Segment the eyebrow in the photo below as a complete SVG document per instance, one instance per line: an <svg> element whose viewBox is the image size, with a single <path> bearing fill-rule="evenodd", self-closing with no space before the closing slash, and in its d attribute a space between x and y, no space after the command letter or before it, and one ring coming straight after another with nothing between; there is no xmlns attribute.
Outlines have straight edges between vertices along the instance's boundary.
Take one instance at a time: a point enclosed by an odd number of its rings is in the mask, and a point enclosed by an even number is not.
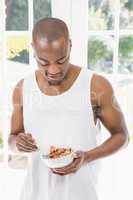
<svg viewBox="0 0 133 200"><path fill-rule="evenodd" d="M49 62L49 61L43 58L38 57L39 59L45 61L45 62ZM65 56L62 57L55 61L59 61L67 57Z"/></svg>

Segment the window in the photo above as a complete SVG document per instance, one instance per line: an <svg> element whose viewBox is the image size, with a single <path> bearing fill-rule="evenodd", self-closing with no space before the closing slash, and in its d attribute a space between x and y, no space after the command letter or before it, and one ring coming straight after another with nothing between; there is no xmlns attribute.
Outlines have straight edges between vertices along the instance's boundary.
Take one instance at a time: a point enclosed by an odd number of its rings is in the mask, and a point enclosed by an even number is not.
<svg viewBox="0 0 133 200"><path fill-rule="evenodd" d="M129 74L133 73L133 35L121 35L119 41L119 64L118 69L119 73L128 74Z"/></svg>
<svg viewBox="0 0 133 200"><path fill-rule="evenodd" d="M51 15L51 2L48 0L37 0L39 1L33 0L33 5L34 19L34 24L41 19L46 17L50 17Z"/></svg>
<svg viewBox="0 0 133 200"><path fill-rule="evenodd" d="M22 35L24 36L7 36L7 57L8 61L13 61L17 63L15 64L21 63L25 64L29 64L29 49L28 45L29 37L28 39L27 35Z"/></svg>
<svg viewBox="0 0 133 200"><path fill-rule="evenodd" d="M18 81L37 67L33 55L31 44L31 39L32 27L39 19L52 16L63 19L69 27L72 43L71 62L78 65L89 68L101 74L110 80L114 87L118 99L125 116L129 130L131 143L128 148L115 156L107 158L103 162L102 172L100 173L99 200L104 200L119 199L124 200L126 199L131 200L132 192L131 184L126 185L132 175L132 153L133 149L132 145L133 137L133 125L132 121L133 115L133 103L131 95L133 88L133 0L83 0L59 0L2 0L0 8L0 32L0 71L2 75L0 78L0 93L1 94L0 102L0 168L2 169L0 187L2 190L3 199L11 199L18 200L20 190L25 174L25 170L27 163L27 158L25 155L21 155L14 154L8 150L7 140L9 132L10 120L12 108L11 101L12 91ZM4 181L6 176L7 182L6 180L5 186L8 182L10 186L7 193L2 181ZM106 131L103 127L102 134L104 140L106 136ZM16 183L15 188L12 183L12 179ZM20 181L20 185L18 182L18 176ZM11 170L15 168L20 170ZM4 105L6 101L8 105ZM124 164L128 162L128 166Z"/></svg>
<svg viewBox="0 0 133 200"><path fill-rule="evenodd" d="M2 199L9 199L9 196L11 199L18 200L19 198L20 192L26 172L25 170L27 165L28 159L26 155L20 155L12 153L8 148L7 142L10 126L10 120L12 109L12 92L17 82L21 79L26 75L36 68L36 64L33 57L32 53L31 42L31 36L33 24L41 18L51 16L51 0L40 0L36 1L30 0L2 0L2 3L0 7L0 13L3 13L0 16L0 71L2 75L0 75L0 112L0 174L1 178L0 183L0 191ZM12 185L12 179L15 182L16 188ZM8 185L6 185L5 180L7 180ZM18 176L20 181L18 182ZM6 191L8 187L8 192ZM3 187L3 183L5 187Z"/></svg>
<svg viewBox="0 0 133 200"><path fill-rule="evenodd" d="M118 0L114 2L113 0L89 0L88 7L88 68L89 68L101 74L111 81L113 86L118 100L125 117L129 131L131 142L133 137L133 125L132 121L133 111L133 106L132 101L131 92L133 88L133 0ZM107 199L114 199L116 198L124 200L126 198L131 199L130 186L128 187L124 184L122 180L129 182L130 177L131 169L128 170L129 165L123 164L133 162L130 160L132 149L132 144L129 144L128 148L112 157L112 161L110 157L104 160L103 159L104 166L100 174L100 180L99 191L102 200ZM106 129L102 126L103 142L106 137L107 133ZM102 187L110 179L110 184L109 188ZM106 188L107 188L106 193L102 188ZM125 170L129 172L125 174ZM125 196L128 192L128 197ZM110 175L108 170L108 169L110 169ZM110 194L110 197L107 195Z"/></svg>
<svg viewBox="0 0 133 200"><path fill-rule="evenodd" d="M98 72L103 71L107 73L112 73L113 71L113 60L114 42L114 36L112 35L103 36L99 37L98 35L96 36L90 36L88 40L88 67L93 70L96 70Z"/></svg>
<svg viewBox="0 0 133 200"><path fill-rule="evenodd" d="M133 4L132 0L121 0L121 3L120 8L121 6L120 15L120 29L123 29L121 30L125 29L132 30L133 28Z"/></svg>
<svg viewBox="0 0 133 200"><path fill-rule="evenodd" d="M12 95L12 93L13 89L18 81L22 79L22 78L36 67L31 54L32 54L31 45L31 35L33 24L42 18L51 16L51 2L47 0L43 1L42 0L34 1L26 0L22 1L18 0L13 1L5 0L6 11L5 16L6 16L5 27L3 25L4 35L4 39L3 44L5 48L4 63L5 63L4 67L4 71L5 79L9 81L6 82L7 91L8 95L8 101L9 103L7 109L7 117L9 121L12 109L11 101ZM9 153L9 157L7 154L8 150L6 148L6 156L8 156L7 160L9 160L9 165L13 167L13 162L15 169L18 165L18 167L22 168L25 166L20 166L20 163L24 165L25 163L25 156L13 155L12 156L10 151ZM2 145L2 136L1 138L1 147ZM4 139L6 140L7 138L5 135ZM18 164L17 162L18 159Z"/></svg>
<svg viewBox="0 0 133 200"><path fill-rule="evenodd" d="M89 12L88 21L89 25L88 26L88 35L89 39L88 44L88 67L97 71L108 73L130 74L132 73L133 55L132 43L133 39L133 20L132 13L133 15L132 1L123 0L121 3L117 0L115 4L113 0L101 0L97 1L93 0L90 0L89 3L88 14ZM95 36L98 39L94 39ZM112 65L112 70L110 69ZM89 40L93 37L93 39ZM102 41L106 41L106 43Z"/></svg>
<svg viewBox="0 0 133 200"><path fill-rule="evenodd" d="M88 15L89 30L98 30L96 31L103 30L112 30L114 27L114 17L115 17L114 13L115 9L115 5L113 1L111 0L90 0L89 3L89 8L88 12L89 16Z"/></svg>

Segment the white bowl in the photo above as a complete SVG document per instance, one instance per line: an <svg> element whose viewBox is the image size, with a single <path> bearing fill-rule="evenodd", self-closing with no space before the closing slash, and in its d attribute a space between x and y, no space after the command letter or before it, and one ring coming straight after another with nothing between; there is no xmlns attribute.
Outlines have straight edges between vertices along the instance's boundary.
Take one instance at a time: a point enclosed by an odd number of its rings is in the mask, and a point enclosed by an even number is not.
<svg viewBox="0 0 133 200"><path fill-rule="evenodd" d="M59 158L46 158L42 155L44 154L41 154L41 160L48 166L46 167L53 168L58 168L66 166L70 164L73 160L73 151L71 154L64 156L63 156Z"/></svg>

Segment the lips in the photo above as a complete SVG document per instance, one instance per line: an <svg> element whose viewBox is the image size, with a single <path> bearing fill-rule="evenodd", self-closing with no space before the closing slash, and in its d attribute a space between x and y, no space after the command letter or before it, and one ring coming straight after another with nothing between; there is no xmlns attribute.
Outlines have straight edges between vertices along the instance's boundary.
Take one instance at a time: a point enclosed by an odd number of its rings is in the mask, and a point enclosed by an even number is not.
<svg viewBox="0 0 133 200"><path fill-rule="evenodd" d="M61 77L61 74L53 75L49 75L48 73L47 77L51 79L57 79Z"/></svg>

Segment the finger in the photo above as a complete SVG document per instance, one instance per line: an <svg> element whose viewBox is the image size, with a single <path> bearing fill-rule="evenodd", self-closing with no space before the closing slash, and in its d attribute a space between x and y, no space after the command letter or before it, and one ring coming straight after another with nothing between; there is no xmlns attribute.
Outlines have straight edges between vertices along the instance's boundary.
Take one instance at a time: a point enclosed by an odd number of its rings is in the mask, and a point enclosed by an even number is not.
<svg viewBox="0 0 133 200"><path fill-rule="evenodd" d="M74 159L72 163L64 167L58 168L54 168L54 170L59 171L65 171L70 170L74 168L78 165L79 162L80 164L80 159L78 158L76 159Z"/></svg>
<svg viewBox="0 0 133 200"><path fill-rule="evenodd" d="M53 172L53 174L60 175L60 176L64 176L66 174L56 173L58 172Z"/></svg>
<svg viewBox="0 0 133 200"><path fill-rule="evenodd" d="M32 150L28 150L24 148L20 147L18 149L19 152L34 152Z"/></svg>
<svg viewBox="0 0 133 200"><path fill-rule="evenodd" d="M31 147L26 145L22 143L17 143L16 145L18 149L23 149L25 151L34 151L38 149L35 147Z"/></svg>
<svg viewBox="0 0 133 200"><path fill-rule="evenodd" d="M18 137L24 137L26 140L27 136L25 133L20 133L19 132Z"/></svg>
<svg viewBox="0 0 133 200"><path fill-rule="evenodd" d="M25 139L25 138L21 136L22 137L17 138L16 141L17 143L21 142L20 143L28 144L27 145L35 147L34 146L38 147L34 144L34 143L30 141Z"/></svg>
<svg viewBox="0 0 133 200"><path fill-rule="evenodd" d="M27 149L21 146L19 146L18 149L19 152L32 152L32 150Z"/></svg>
<svg viewBox="0 0 133 200"><path fill-rule="evenodd" d="M81 151L77 151L73 153L73 158L78 158L82 157L82 152Z"/></svg>
<svg viewBox="0 0 133 200"><path fill-rule="evenodd" d="M70 167L72 168L63 169L57 170L59 169L53 169L53 172L60 174L67 174L75 172L79 169L79 165L75 165L75 166Z"/></svg>
<svg viewBox="0 0 133 200"><path fill-rule="evenodd" d="M17 146L18 150L22 149L26 151L33 151L37 149L35 148L31 148L20 144L18 145Z"/></svg>
<svg viewBox="0 0 133 200"><path fill-rule="evenodd" d="M75 151L76 155L72 163L64 167L60 168L55 168L53 169L53 173L61 174L64 175L72 173L77 171L78 167L79 168L82 161L83 155L81 151L77 151L76 153Z"/></svg>
<svg viewBox="0 0 133 200"><path fill-rule="evenodd" d="M25 135L21 135L17 137L19 138L23 138L23 140L28 141L33 143L34 141L35 143L35 140L31 138L26 136L27 135L23 136Z"/></svg>
<svg viewBox="0 0 133 200"><path fill-rule="evenodd" d="M53 169L53 172L60 174L67 174L77 171L77 168L75 167L71 168L70 168L66 170L57 170Z"/></svg>
<svg viewBox="0 0 133 200"><path fill-rule="evenodd" d="M32 134L28 134L30 133L26 134L27 139L33 142L34 144L35 142L35 140L32 136Z"/></svg>
<svg viewBox="0 0 133 200"><path fill-rule="evenodd" d="M23 133L21 133L17 136L19 137L25 139L23 140L28 140L32 142L36 142L35 141L32 137L32 135L28 133L29 134Z"/></svg>
<svg viewBox="0 0 133 200"><path fill-rule="evenodd" d="M77 153L76 151L75 157L72 162L73 163L71 163L68 165L64 167L59 168L55 168L53 169L61 170L65 170L75 167L75 165L78 165L81 161L81 153Z"/></svg>
<svg viewBox="0 0 133 200"><path fill-rule="evenodd" d="M27 150L30 150L33 151L38 149L36 147L32 147L25 145L21 143L19 143L15 146L17 146L17 148L23 148Z"/></svg>
<svg viewBox="0 0 133 200"><path fill-rule="evenodd" d="M50 170L55 174L62 175L65 173L63 172L59 172L54 170L54 169Z"/></svg>
<svg viewBox="0 0 133 200"><path fill-rule="evenodd" d="M17 142L16 145L17 146L21 145L21 146L31 149L36 149L38 148L34 145L32 145L28 143L21 140Z"/></svg>
<svg viewBox="0 0 133 200"><path fill-rule="evenodd" d="M19 136L25 136L26 134L22 132L21 133L20 131Z"/></svg>
<svg viewBox="0 0 133 200"><path fill-rule="evenodd" d="M61 173L68 173L74 171L78 170L77 169L77 167L76 166L71 168L62 170L53 169L54 172Z"/></svg>
<svg viewBox="0 0 133 200"><path fill-rule="evenodd" d="M37 151L35 150L31 149L33 150L26 149L22 147L20 147L19 146L18 151L23 152L32 152Z"/></svg>
<svg viewBox="0 0 133 200"><path fill-rule="evenodd" d="M64 171L61 172L60 170L60 172L52 170L53 173L59 175L63 176L66 175L71 174L76 172L77 171L73 169L73 170L62 172Z"/></svg>

